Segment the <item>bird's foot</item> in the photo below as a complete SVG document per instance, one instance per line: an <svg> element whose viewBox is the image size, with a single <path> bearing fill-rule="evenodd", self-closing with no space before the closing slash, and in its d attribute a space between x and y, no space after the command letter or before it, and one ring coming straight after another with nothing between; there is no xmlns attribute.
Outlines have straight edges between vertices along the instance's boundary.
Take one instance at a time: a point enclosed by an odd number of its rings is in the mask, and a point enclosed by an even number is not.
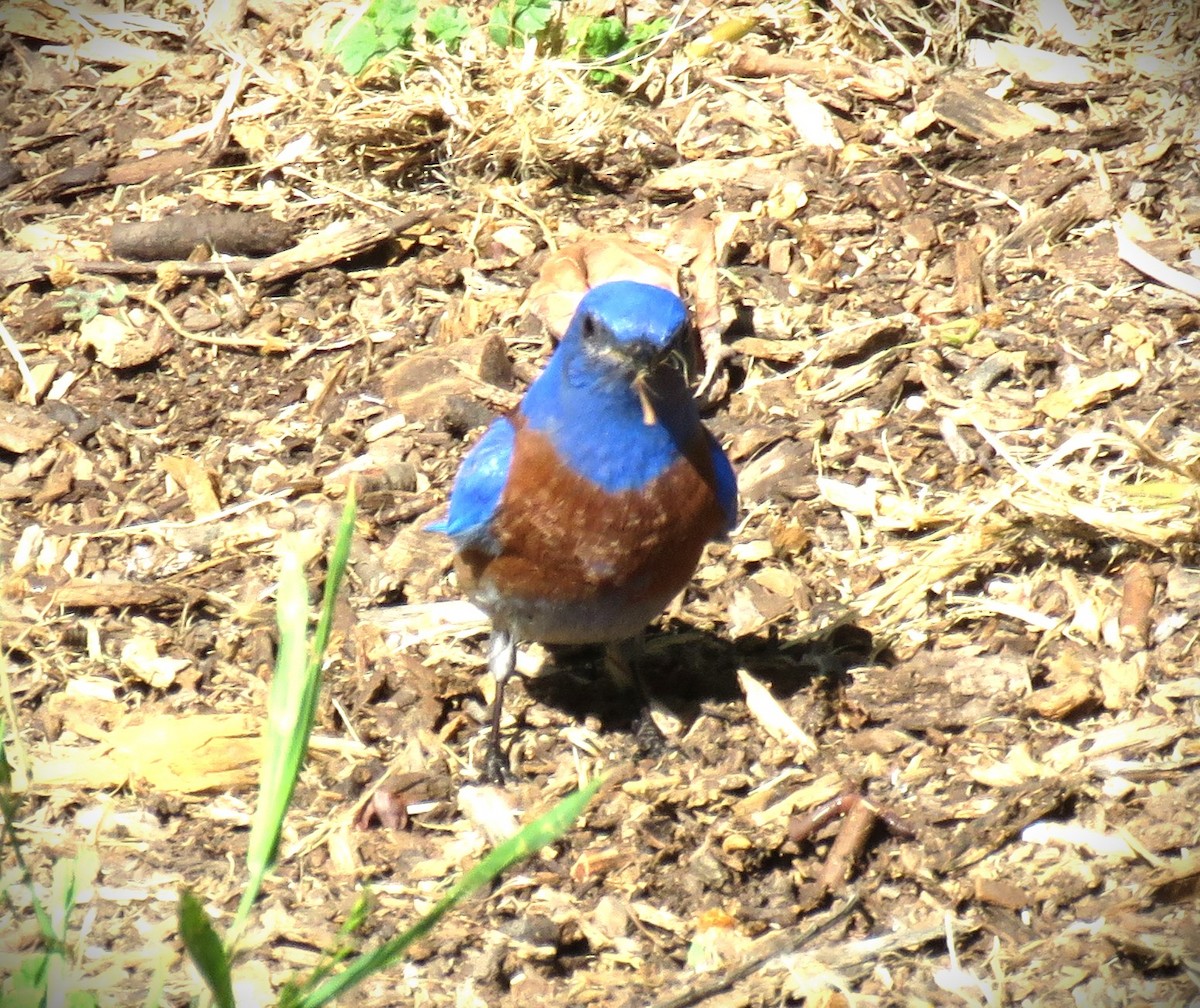
<svg viewBox="0 0 1200 1008"><path fill-rule="evenodd" d="M502 787L513 782L515 778L511 771L504 753L499 746L489 746L483 769L483 775L485 782Z"/></svg>
<svg viewBox="0 0 1200 1008"><path fill-rule="evenodd" d="M643 707L633 722L633 736L641 757L656 759L660 758L668 753L672 747L672 743L655 721L649 705Z"/></svg>

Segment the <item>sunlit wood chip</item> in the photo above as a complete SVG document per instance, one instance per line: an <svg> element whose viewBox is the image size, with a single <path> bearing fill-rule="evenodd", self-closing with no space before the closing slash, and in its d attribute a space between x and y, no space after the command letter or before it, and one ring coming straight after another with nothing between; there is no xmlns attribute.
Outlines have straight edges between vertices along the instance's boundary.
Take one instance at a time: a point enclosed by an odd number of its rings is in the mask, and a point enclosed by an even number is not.
<svg viewBox="0 0 1200 1008"><path fill-rule="evenodd" d="M989 762L966 768L968 775L980 783L990 787L1004 788L1016 786L1046 776L1050 771L1030 755L1027 745L1023 743L1012 748L1002 761Z"/></svg>
<svg viewBox="0 0 1200 1008"><path fill-rule="evenodd" d="M991 44L996 66L1010 73L1020 74L1032 81L1056 84L1077 84L1090 83L1096 81L1096 69L1089 60L1080 56L1056 53L1041 49L1002 41L996 41Z"/></svg>
<svg viewBox="0 0 1200 1008"><path fill-rule="evenodd" d="M501 788L489 785L467 785L460 789L458 800L460 809L473 824L483 832L491 844L498 844L510 838L517 833L520 827L519 816L511 794Z"/></svg>
<svg viewBox="0 0 1200 1008"><path fill-rule="evenodd" d="M1040 400L1038 407L1044 414L1054 419L1063 419L1076 412L1086 410L1108 399L1112 392L1133 387L1141 380L1142 373L1137 367L1127 367L1082 380L1071 387L1051 391Z"/></svg>
<svg viewBox="0 0 1200 1008"><path fill-rule="evenodd" d="M535 282L530 286L524 304L525 310L539 318L555 337L563 336L583 293L601 283L619 280L630 280L664 288L679 294L677 269L660 254L644 245L622 238L604 237L575 242L562 248L547 257Z"/></svg>
<svg viewBox="0 0 1200 1008"><path fill-rule="evenodd" d="M165 689L173 684L178 674L191 664L189 659L172 657L159 655L157 643L149 637L139 636L128 641L122 649L120 657L122 664L140 680L155 689Z"/></svg>
<svg viewBox="0 0 1200 1008"><path fill-rule="evenodd" d="M1146 683L1147 661L1148 657L1146 651L1139 651L1126 658L1101 658L1099 679L1103 705L1110 710L1122 710L1127 708Z"/></svg>
<svg viewBox="0 0 1200 1008"><path fill-rule="evenodd" d="M145 364L167 352L171 346L171 340L164 327L152 324L136 329L122 317L104 314L98 314L82 323L80 327L81 342L94 350L97 360L106 367L117 369L131 368Z"/></svg>
<svg viewBox="0 0 1200 1008"><path fill-rule="evenodd" d="M16 402L0 403L0 449L17 455L39 450L47 445L63 428L61 423L51 417L43 415L42 411Z"/></svg>
<svg viewBox="0 0 1200 1008"><path fill-rule="evenodd" d="M850 483L825 477L818 477L817 484L822 495L831 505L857 515L870 516L877 512L877 482L869 479L859 486Z"/></svg>
<svg viewBox="0 0 1200 1008"><path fill-rule="evenodd" d="M822 103L813 98L809 92L786 78L783 83L783 101L785 114L799 141L803 144L825 150L838 151L844 148L845 144L835 125L832 114Z"/></svg>
<svg viewBox="0 0 1200 1008"><path fill-rule="evenodd" d="M815 741L795 723L765 686L743 669L739 669L737 675L739 683L746 697L747 706L751 714L769 735L777 741L796 744L800 752L806 754L814 754L818 751Z"/></svg>
<svg viewBox="0 0 1200 1008"><path fill-rule="evenodd" d="M1098 688L1088 678L1078 677L1055 683L1034 691L1025 701L1028 708L1042 717L1058 720L1070 715L1081 707L1095 700L1099 694Z"/></svg>
<svg viewBox="0 0 1200 1008"><path fill-rule="evenodd" d="M196 518L208 517L220 511L221 507L215 491L213 474L194 458L181 455L164 455L157 459L159 465L186 493L191 508Z"/></svg>
<svg viewBox="0 0 1200 1008"><path fill-rule="evenodd" d="M1065 822L1038 821L1025 828L1020 838L1025 842L1040 846L1051 845L1083 849L1097 856L1130 859L1139 856L1125 838L1117 834L1107 833Z"/></svg>

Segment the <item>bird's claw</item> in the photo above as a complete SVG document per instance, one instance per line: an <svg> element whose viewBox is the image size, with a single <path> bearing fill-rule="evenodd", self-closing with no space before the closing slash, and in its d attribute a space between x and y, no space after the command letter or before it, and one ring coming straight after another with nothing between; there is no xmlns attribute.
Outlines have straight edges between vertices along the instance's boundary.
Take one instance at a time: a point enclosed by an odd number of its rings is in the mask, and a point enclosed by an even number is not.
<svg viewBox="0 0 1200 1008"><path fill-rule="evenodd" d="M498 747L489 747L483 769L483 777L487 783L499 786L504 786L513 782L514 778L504 754Z"/></svg>
<svg viewBox="0 0 1200 1008"><path fill-rule="evenodd" d="M643 708L636 718L633 723L633 734L640 756L655 759L662 757L671 749L672 744L656 723L648 706Z"/></svg>

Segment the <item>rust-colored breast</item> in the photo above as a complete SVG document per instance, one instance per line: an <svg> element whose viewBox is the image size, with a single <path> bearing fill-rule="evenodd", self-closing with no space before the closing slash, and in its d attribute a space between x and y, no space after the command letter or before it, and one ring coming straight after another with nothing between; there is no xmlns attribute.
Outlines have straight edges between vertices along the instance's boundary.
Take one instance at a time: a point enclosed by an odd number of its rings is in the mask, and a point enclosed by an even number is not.
<svg viewBox="0 0 1200 1008"><path fill-rule="evenodd" d="M565 467L545 435L521 426L517 432L510 475L492 528L501 549L495 557L470 549L459 556L460 576L470 594L498 593L518 598L579 605L594 600L606 606L618 604L662 606L691 579L705 543L721 534L726 520L715 494L712 463L703 430L698 429L685 455L643 489L611 494Z"/></svg>

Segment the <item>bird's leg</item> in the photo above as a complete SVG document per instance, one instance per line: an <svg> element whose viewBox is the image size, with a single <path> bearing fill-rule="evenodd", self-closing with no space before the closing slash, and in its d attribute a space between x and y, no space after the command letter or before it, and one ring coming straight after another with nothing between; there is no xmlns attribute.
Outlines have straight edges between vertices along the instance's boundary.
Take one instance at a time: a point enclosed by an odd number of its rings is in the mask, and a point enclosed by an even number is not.
<svg viewBox="0 0 1200 1008"><path fill-rule="evenodd" d="M633 734L640 750L646 755L655 756L661 755L669 746L669 741L654 720L652 712L654 700L640 672L639 664L635 659L635 652L640 651L640 639L635 638L605 645L605 665L612 677L623 690L635 692L639 702L640 711L633 725Z"/></svg>
<svg viewBox="0 0 1200 1008"><path fill-rule="evenodd" d="M494 696L490 716L490 727L488 749L485 764L485 777L492 783L504 783L509 776L506 760L501 747L500 731L505 686L515 669L516 647L511 631L498 627L493 627L489 640L488 667L495 684Z"/></svg>
<svg viewBox="0 0 1200 1008"><path fill-rule="evenodd" d="M617 642L607 643L604 647L604 669L621 691L636 690L640 700L645 701L649 698L644 685L634 668L633 653L637 648L638 643L637 639L628 639Z"/></svg>

